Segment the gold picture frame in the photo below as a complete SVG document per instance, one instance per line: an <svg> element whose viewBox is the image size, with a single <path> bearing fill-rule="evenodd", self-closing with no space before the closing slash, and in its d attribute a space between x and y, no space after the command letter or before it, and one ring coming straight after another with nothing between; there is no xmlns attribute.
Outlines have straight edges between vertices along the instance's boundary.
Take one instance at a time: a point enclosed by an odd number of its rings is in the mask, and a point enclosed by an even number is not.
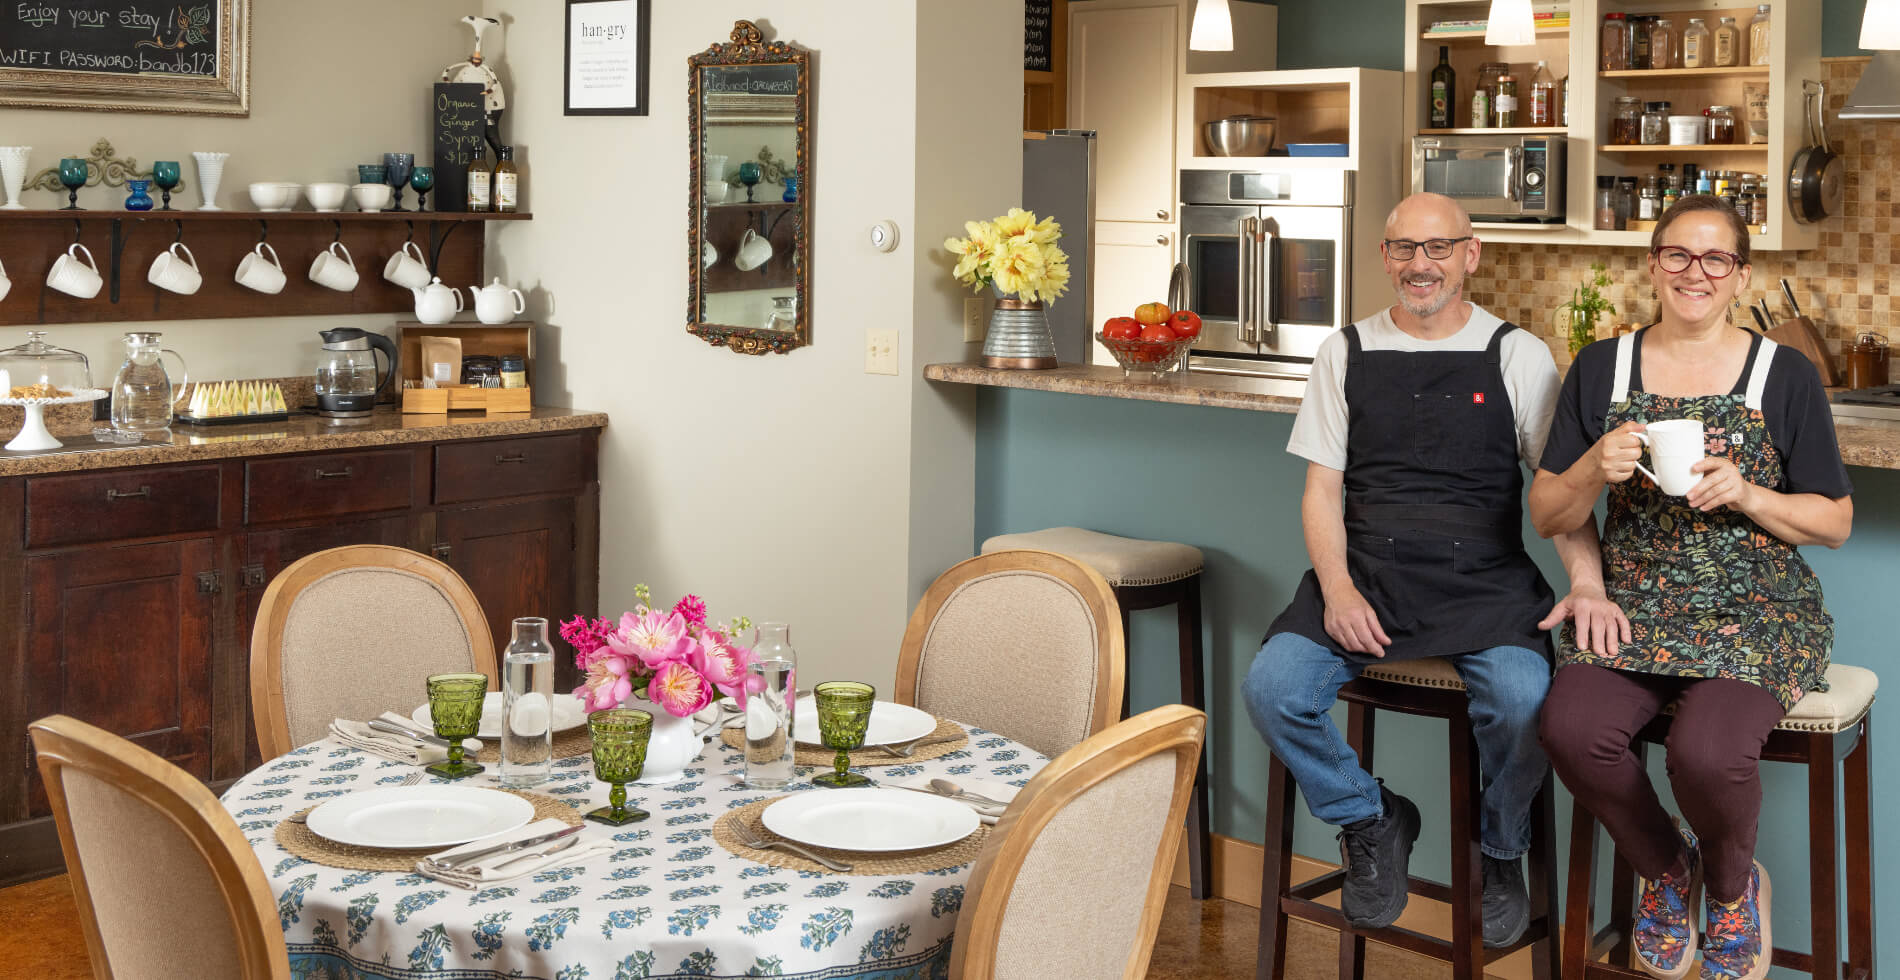
<svg viewBox="0 0 1900 980"><path fill-rule="evenodd" d="M0 106L248 117L250 109L251 0L181 0L172 3L132 3L126 11L140 18L130 31L120 24L111 36L109 57L119 65L111 70L68 69L60 66L83 59L102 60L100 47L78 52L57 45L58 21L37 25L14 20L25 15L31 5L16 5L0 14L22 43L9 42L17 50L33 51L46 67L18 67L27 56L16 55L11 66L0 66ZM117 51L118 38L141 32L148 21L153 36L128 41L125 51ZM36 48L32 28L41 26L48 32ZM189 69L209 63L210 74L192 74ZM122 70L128 64L150 68Z"/></svg>

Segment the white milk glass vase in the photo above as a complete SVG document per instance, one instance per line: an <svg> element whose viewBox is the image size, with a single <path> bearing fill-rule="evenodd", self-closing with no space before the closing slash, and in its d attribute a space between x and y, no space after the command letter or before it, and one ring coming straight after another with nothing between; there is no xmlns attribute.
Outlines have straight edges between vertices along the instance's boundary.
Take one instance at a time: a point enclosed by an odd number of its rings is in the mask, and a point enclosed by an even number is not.
<svg viewBox="0 0 1900 980"><path fill-rule="evenodd" d="M220 184L225 164L231 154L227 152L205 151L193 151L193 157L196 164L199 186L203 201L198 210L205 211L217 211L222 210L215 203L216 194Z"/></svg>
<svg viewBox="0 0 1900 980"><path fill-rule="evenodd" d="M625 703L622 707L637 707L652 714L652 726L641 776L633 782L644 785L670 783L683 778L687 766L697 759L705 743L697 731L692 717L677 717L658 704L649 702L644 697L636 696Z"/></svg>
<svg viewBox="0 0 1900 980"><path fill-rule="evenodd" d="M0 186L4 186L6 203L0 205L0 209L15 210L25 209L20 201L27 163L32 147L28 146L0 146Z"/></svg>

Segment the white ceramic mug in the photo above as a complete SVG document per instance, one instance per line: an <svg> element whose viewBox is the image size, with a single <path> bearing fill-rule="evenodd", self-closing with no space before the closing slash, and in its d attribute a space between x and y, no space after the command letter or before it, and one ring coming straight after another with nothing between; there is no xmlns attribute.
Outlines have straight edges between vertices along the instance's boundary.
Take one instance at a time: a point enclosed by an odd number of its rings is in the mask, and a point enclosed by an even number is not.
<svg viewBox="0 0 1900 980"><path fill-rule="evenodd" d="M202 285L202 276L194 256L182 242L174 242L168 249L156 256L148 271L147 280L162 289L182 295L193 295Z"/></svg>
<svg viewBox="0 0 1900 980"><path fill-rule="evenodd" d="M389 258L382 273L386 280L406 288L417 289L430 285L432 279L421 249L414 241L406 241L400 250Z"/></svg>
<svg viewBox="0 0 1900 980"><path fill-rule="evenodd" d="M353 259L345 246L338 240L316 256L310 267L308 275L313 282L334 290L348 292L355 289L359 281L359 275L353 264Z"/></svg>
<svg viewBox="0 0 1900 980"><path fill-rule="evenodd" d="M49 271L46 282L48 286L82 299L89 299L96 296L102 286L103 281L90 251L80 244L74 243L54 262ZM82 252L85 259L78 258Z"/></svg>
<svg viewBox="0 0 1900 980"><path fill-rule="evenodd" d="M1703 421L1694 419L1674 419L1646 424L1645 431L1634 433L1649 449L1654 472L1638 463L1635 467L1647 476L1667 495L1684 496L1701 478L1700 474L1692 472L1690 468L1706 456Z"/></svg>
<svg viewBox="0 0 1900 980"><path fill-rule="evenodd" d="M773 247L767 238L759 235L752 229L748 228L742 238L734 259L735 266L742 271L752 271L770 260L773 255Z"/></svg>
<svg viewBox="0 0 1900 980"><path fill-rule="evenodd" d="M239 284L265 294L275 294L281 291L286 283L286 276L274 248L265 242L260 242L240 262L235 277Z"/></svg>
<svg viewBox="0 0 1900 980"><path fill-rule="evenodd" d="M702 268L709 268L718 261L719 254L716 248L712 245L710 241L703 242L701 256Z"/></svg>
<svg viewBox="0 0 1900 980"><path fill-rule="evenodd" d="M0 264L0 300L4 298L10 290L11 284L10 280L7 276L3 264ZM6 386L0 384L0 390L6 390Z"/></svg>

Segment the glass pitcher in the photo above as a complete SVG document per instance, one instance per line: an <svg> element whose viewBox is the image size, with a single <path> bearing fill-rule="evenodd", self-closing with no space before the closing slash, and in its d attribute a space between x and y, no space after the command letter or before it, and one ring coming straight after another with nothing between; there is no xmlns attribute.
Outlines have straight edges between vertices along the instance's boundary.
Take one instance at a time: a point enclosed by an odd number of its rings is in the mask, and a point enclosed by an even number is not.
<svg viewBox="0 0 1900 980"><path fill-rule="evenodd" d="M184 359L176 351L160 347L161 334L154 332L131 332L124 335L126 358L114 378L111 396L111 420L114 429L123 432L149 433L169 431L176 395L188 381ZM175 381L169 377L162 361L162 354L169 354L178 360L180 375Z"/></svg>

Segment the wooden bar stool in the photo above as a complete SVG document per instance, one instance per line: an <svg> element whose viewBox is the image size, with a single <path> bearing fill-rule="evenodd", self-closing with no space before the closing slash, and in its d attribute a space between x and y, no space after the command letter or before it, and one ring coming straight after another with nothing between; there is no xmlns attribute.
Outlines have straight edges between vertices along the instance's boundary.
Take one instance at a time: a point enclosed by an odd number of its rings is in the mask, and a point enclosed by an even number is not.
<svg viewBox="0 0 1900 980"><path fill-rule="evenodd" d="M1875 968L1873 853L1870 826L1871 742L1868 723L1879 680L1873 670L1832 663L1826 673L1830 691L1807 693L1768 737L1761 759L1808 766L1809 858L1812 952L1805 954L1777 946L1772 950L1771 965L1809 973L1816 980L1872 980ZM1580 802L1573 809L1568 892L1564 927L1563 976L1568 980L1600 978L1649 978L1634 965L1631 943L1633 912L1637 884L1635 871L1614 847L1610 922L1592 936L1594 917L1595 856L1599 824ZM1663 744L1669 732L1670 714L1664 714L1645 727L1632 749L1641 761L1648 743ZM1836 854L1845 836L1847 960L1842 963L1838 927L1843 878ZM1781 937L1771 912L1771 939ZM1844 795L1844 807L1836 808L1837 785Z"/></svg>
<svg viewBox="0 0 1900 980"><path fill-rule="evenodd" d="M1445 719L1448 723L1451 884L1411 876L1409 893L1451 904L1452 939L1448 941L1398 926L1360 931L1350 926L1338 909L1318 903L1317 898L1341 889L1346 874L1343 868L1295 885L1292 880L1295 780L1276 754L1270 762L1256 980L1276 980L1284 974L1288 918L1294 915L1340 931L1339 976L1342 980L1363 980L1365 943L1367 938L1451 963L1454 980L1483 980L1485 964L1530 946L1534 980L1557 980L1557 870L1554 789L1548 776L1537 794L1532 813L1532 839L1525 873L1532 917L1522 937L1511 947L1493 950L1483 947L1480 773L1465 687L1455 669L1442 657L1370 666L1338 693L1349 706L1346 736L1368 772L1374 764L1374 709Z"/></svg>
<svg viewBox="0 0 1900 980"><path fill-rule="evenodd" d="M1015 549L1035 549L1065 555L1093 569L1109 583L1119 604L1124 637L1129 637L1129 611L1176 605L1181 699L1192 708L1205 711L1200 585L1205 558L1199 549L1180 543L1127 538L1073 527L1059 527L1030 532L999 535L982 542L981 553ZM1210 895L1210 838L1207 749L1204 743L1188 810L1188 841L1191 895L1198 900ZM1129 717L1129 686L1124 686L1121 717Z"/></svg>

